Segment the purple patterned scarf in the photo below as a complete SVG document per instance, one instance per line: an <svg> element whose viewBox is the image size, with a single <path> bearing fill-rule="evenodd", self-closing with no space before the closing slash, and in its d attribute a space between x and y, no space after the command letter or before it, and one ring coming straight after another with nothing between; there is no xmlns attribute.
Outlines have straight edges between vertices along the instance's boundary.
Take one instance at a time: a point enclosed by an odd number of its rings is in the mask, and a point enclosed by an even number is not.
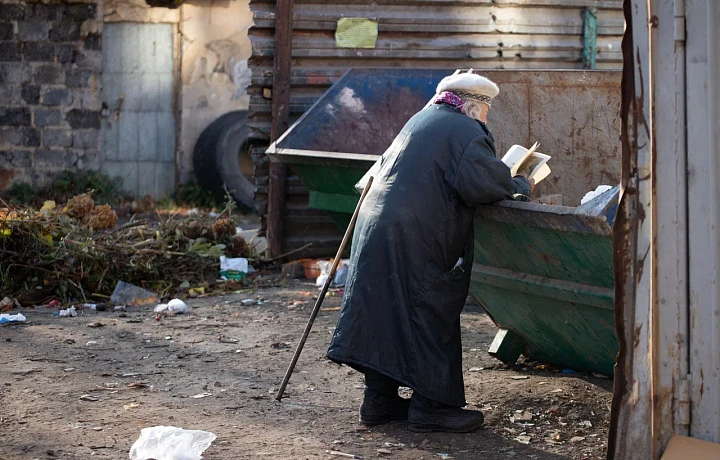
<svg viewBox="0 0 720 460"><path fill-rule="evenodd" d="M445 103L457 108L459 110L461 110L465 103L465 101L457 95L453 93L448 91L444 91L439 94L434 103L437 104Z"/></svg>

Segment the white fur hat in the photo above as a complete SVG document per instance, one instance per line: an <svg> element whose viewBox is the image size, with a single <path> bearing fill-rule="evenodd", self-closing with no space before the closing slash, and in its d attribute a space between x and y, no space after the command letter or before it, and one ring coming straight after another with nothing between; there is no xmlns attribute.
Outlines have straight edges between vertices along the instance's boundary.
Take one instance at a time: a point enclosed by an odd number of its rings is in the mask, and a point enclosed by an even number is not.
<svg viewBox="0 0 720 460"><path fill-rule="evenodd" d="M499 94L499 89L497 85L490 80L482 76L472 73L472 69L467 73L461 73L445 77L439 84L437 88L438 93L445 91L453 92L461 97L466 97L476 99L489 105L493 99Z"/></svg>

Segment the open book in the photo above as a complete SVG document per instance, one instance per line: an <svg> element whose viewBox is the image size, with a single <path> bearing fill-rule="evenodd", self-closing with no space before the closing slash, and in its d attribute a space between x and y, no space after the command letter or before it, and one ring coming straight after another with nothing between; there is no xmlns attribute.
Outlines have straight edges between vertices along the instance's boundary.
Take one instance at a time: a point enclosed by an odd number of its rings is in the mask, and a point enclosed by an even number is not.
<svg viewBox="0 0 720 460"><path fill-rule="evenodd" d="M511 169L512 176L521 175L533 180L537 184L548 176L552 172L546 162L552 157L536 151L539 145L537 141L529 150L519 145L513 145L501 160Z"/></svg>

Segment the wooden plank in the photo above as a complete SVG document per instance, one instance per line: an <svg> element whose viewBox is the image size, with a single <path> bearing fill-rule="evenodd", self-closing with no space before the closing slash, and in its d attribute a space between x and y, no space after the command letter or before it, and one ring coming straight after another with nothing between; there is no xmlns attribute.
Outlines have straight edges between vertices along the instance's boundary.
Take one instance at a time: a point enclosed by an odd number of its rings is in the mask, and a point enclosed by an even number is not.
<svg viewBox="0 0 720 460"><path fill-rule="evenodd" d="M276 40L273 82L271 140L277 140L288 128L290 92L292 33L292 20L294 0L277 0L276 13ZM267 230L268 249L272 258L282 254L283 240L283 216L285 196L286 165L281 163L270 163L270 170L268 206Z"/></svg>

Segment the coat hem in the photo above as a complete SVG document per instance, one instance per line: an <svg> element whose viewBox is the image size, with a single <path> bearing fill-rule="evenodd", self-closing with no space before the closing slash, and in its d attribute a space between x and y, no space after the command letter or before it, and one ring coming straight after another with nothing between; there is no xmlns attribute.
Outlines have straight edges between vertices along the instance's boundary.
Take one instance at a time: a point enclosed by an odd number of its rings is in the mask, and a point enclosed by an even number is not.
<svg viewBox="0 0 720 460"><path fill-rule="evenodd" d="M453 401L440 398L436 395L432 395L419 388L412 388L417 385L411 385L404 379L399 377L393 373L362 361L350 358L340 357L328 352L327 355L328 359L339 364L344 364L354 368L359 372L363 372L362 368L369 368L377 372L385 375L399 382L403 386L410 388L424 397L441 403L447 405L455 407L465 407L468 403L465 401Z"/></svg>

